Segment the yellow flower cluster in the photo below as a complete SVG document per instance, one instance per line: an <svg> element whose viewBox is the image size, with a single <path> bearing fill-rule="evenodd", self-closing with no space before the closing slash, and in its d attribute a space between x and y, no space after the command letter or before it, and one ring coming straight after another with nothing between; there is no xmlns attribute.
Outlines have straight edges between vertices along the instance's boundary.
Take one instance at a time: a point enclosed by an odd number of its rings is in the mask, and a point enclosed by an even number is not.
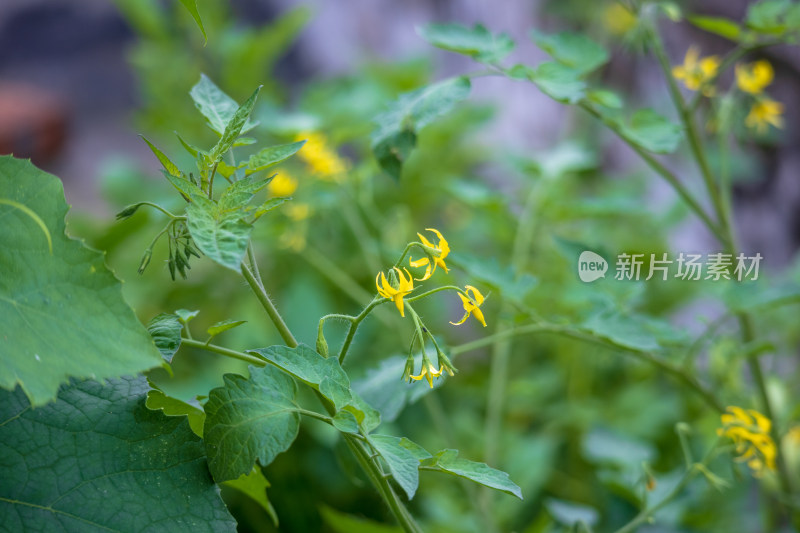
<svg viewBox="0 0 800 533"><path fill-rule="evenodd" d="M755 99L745 120L747 126L754 129L760 134L765 133L770 125L779 128L783 128L783 104L772 99L763 92L770 85L774 78L774 71L770 63L765 60L759 60L754 63L743 65L737 64L735 70L737 87L744 92L752 95Z"/></svg>
<svg viewBox="0 0 800 533"><path fill-rule="evenodd" d="M682 65L673 66L672 73L675 78L683 81L688 90L696 91L701 90L705 96L713 96L716 90L712 84L717 75L720 62L718 56L708 56L700 59L698 47L693 45L687 51Z"/></svg>
<svg viewBox="0 0 800 533"><path fill-rule="evenodd" d="M751 409L746 411L740 407L729 406L726 413L721 415L721 420L723 427L717 430L718 435L728 437L733 440L740 461L746 461L748 466L753 470L755 476L760 477L767 470L775 470L777 451L775 443L770 435L771 421L759 412Z"/></svg>
<svg viewBox="0 0 800 533"><path fill-rule="evenodd" d="M347 168L345 161L329 146L327 138L322 134L318 132L302 132L296 136L296 141L307 140L302 149L298 152L298 156L306 163L312 173L323 179L331 181L341 181Z"/></svg>
<svg viewBox="0 0 800 533"><path fill-rule="evenodd" d="M771 64L765 60L760 60L753 63L736 65L735 70L736 86L742 92L752 96L755 100L752 104L745 120L745 125L761 134L765 133L770 125L779 128L783 128L783 105L767 96L764 92L774 79L774 71ZM710 97L716 95L716 90L713 84L719 72L720 62L718 56L709 56L701 58L698 47L693 45L687 50L683 63L672 68L672 75L683 82L687 89L694 91L701 91L703 95Z"/></svg>
<svg viewBox="0 0 800 533"><path fill-rule="evenodd" d="M414 291L414 281L424 281L431 278L437 267L441 267L445 272L449 271L445 261L450 252L449 243L437 229L427 228L438 238L435 244L418 232L419 242L409 244L409 248L416 246L424 252L426 256L416 260L409 256L409 265L414 268L426 268L422 278L414 278L407 268L392 267L388 279L384 272L378 272L375 280L378 296L393 301L402 317L405 317L406 306L405 297ZM413 374L414 358L410 352L403 376L404 378L417 381L424 379L433 387L433 378L441 376L444 371L453 376L455 369L447 357L439 348L434 337L424 326L419 316L408 305L417 329L412 342L412 349L417 338L422 348L422 366L419 374ZM467 284L464 290L450 286L430 291L447 290L455 290L462 301L465 313L459 322L450 322L455 325L463 324L471 314L485 327L486 323L480 307L486 299L477 288ZM433 364L425 353L424 344L426 334L436 346L438 361L438 367Z"/></svg>

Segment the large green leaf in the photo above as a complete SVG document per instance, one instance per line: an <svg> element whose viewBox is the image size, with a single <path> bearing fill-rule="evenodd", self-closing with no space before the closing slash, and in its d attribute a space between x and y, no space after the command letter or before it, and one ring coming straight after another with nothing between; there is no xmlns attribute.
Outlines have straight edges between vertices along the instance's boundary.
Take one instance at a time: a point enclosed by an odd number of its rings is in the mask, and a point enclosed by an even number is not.
<svg viewBox="0 0 800 533"><path fill-rule="evenodd" d="M478 24L471 28L457 24L431 24L424 27L417 28L419 35L436 47L470 56L481 62L498 62L514 49L514 41L506 34L494 35L483 26Z"/></svg>
<svg viewBox="0 0 800 533"><path fill-rule="evenodd" d="M485 486L499 490L523 499L520 488L510 480L508 474L499 470L489 467L485 463L475 462L458 457L458 450L450 449L445 449L435 455L430 466L438 467L442 471L468 479Z"/></svg>
<svg viewBox="0 0 800 533"><path fill-rule="evenodd" d="M237 272L241 272L241 265L247 250L252 226L242 219L241 215L237 212L221 211L215 203L201 196L192 196L192 202L187 208L187 226L195 244L206 255L219 264Z"/></svg>
<svg viewBox="0 0 800 533"><path fill-rule="evenodd" d="M61 184L57 178L34 167L29 161L17 160L10 156L0 156L0 218L3 230L0 234L0 373L0 387L12 389L19 383L34 405L38 406L55 399L59 386L71 377L102 379L135 374L162 364L162 359L148 333L122 298L120 283L104 265L103 255L66 236L64 218L68 209Z"/></svg>
<svg viewBox="0 0 800 533"><path fill-rule="evenodd" d="M200 81L191 88L190 94L197 108L208 120L209 126L221 136L239 108L236 101L225 93L204 74L201 74ZM240 132L244 133L255 127L256 123L246 121Z"/></svg>
<svg viewBox="0 0 800 533"><path fill-rule="evenodd" d="M581 73L586 74L596 69L607 62L609 58L609 54L604 48L581 33L564 32L550 35L531 30L531 39L543 50L560 63Z"/></svg>
<svg viewBox="0 0 800 533"><path fill-rule="evenodd" d="M340 409L351 403L352 399L349 378L340 365L336 357L325 358L306 345L301 344L295 348L279 345L248 351L261 357L305 383L316 389L324 396L333 402L336 408Z"/></svg>
<svg viewBox="0 0 800 533"><path fill-rule="evenodd" d="M630 124L620 124L621 131L625 137L651 152L664 154L673 152L677 149L682 138L682 129L654 111L648 108L639 110L631 117Z"/></svg>
<svg viewBox="0 0 800 533"><path fill-rule="evenodd" d="M58 402L33 410L20 389L10 392L0 391L0 512L3 531L64 531L76 533L110 531L236 532L236 523L228 512L209 474L201 440L192 433L186 420L166 417L143 406L148 387L144 377L110 380L105 384L87 381L64 387L58 395Z"/></svg>
<svg viewBox="0 0 800 533"><path fill-rule="evenodd" d="M250 366L250 379L234 374L225 374L223 387L213 389L205 406L206 418L204 429L204 438L211 472L218 482L234 480L251 471L257 459L262 466L268 466L278 454L288 449L296 437L299 429L299 416L295 402L296 386L292 378L276 368L270 366L259 368Z"/></svg>
<svg viewBox="0 0 800 533"><path fill-rule="evenodd" d="M243 104L237 108L230 120L226 125L221 137L217 144L211 150L208 157L213 162L219 162L228 150L233 147L234 143L242 132L252 112L261 87L260 85Z"/></svg>
<svg viewBox="0 0 800 533"><path fill-rule="evenodd" d="M465 77L459 77L440 82L402 95L374 120L377 126L372 136L372 149L381 167L395 179L400 178L403 165L416 144L416 135L418 131L440 116L450 111L458 102L468 97L471 87L469 79Z"/></svg>
<svg viewBox="0 0 800 533"><path fill-rule="evenodd" d="M415 452L419 446L412 451L402 441L411 442L405 439L388 435L378 435L369 436L369 442L385 461L394 479L406 493L409 499L412 499L419 485L419 474L420 458Z"/></svg>

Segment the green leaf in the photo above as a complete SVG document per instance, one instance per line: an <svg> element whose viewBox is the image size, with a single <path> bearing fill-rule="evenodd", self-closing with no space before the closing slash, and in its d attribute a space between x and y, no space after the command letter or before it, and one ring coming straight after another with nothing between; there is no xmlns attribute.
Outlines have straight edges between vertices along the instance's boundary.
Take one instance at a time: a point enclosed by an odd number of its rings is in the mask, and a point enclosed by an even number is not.
<svg viewBox="0 0 800 533"><path fill-rule="evenodd" d="M557 34L548 35L535 30L531 30L531 38L539 47L557 61L565 66L578 71L581 75L585 75L605 64L609 58L608 52L600 45L581 33L562 32Z"/></svg>
<svg viewBox="0 0 800 533"><path fill-rule="evenodd" d="M180 0L195 21L198 27L203 35L205 43L207 43L207 36L196 4L196 0Z"/></svg>
<svg viewBox="0 0 800 533"><path fill-rule="evenodd" d="M147 325L147 329L164 360L171 363L173 357L180 345L181 339L182 325L177 316L173 314L161 313L153 318Z"/></svg>
<svg viewBox="0 0 800 533"><path fill-rule="evenodd" d="M259 467L255 466L250 473L244 474L235 480L226 481L223 484L236 490L248 496L256 502L267 512L276 528L280 525L277 514L267 496L266 489L270 487L270 484Z"/></svg>
<svg viewBox="0 0 800 533"><path fill-rule="evenodd" d="M181 173L178 167L162 152L155 146L146 138L141 135L140 136L146 143L157 158L161 163L164 168L169 175L177 177L181 177Z"/></svg>
<svg viewBox="0 0 800 533"><path fill-rule="evenodd" d="M355 415L350 410L341 410L336 412L335 416L332 419L332 425L338 430L342 432L357 434L359 433L359 423Z"/></svg>
<svg viewBox="0 0 800 533"><path fill-rule="evenodd" d="M415 454L400 442L401 438L381 434L369 436L368 441L385 461L394 479L406 493L409 499L412 499L419 485L419 460Z"/></svg>
<svg viewBox="0 0 800 533"><path fill-rule="evenodd" d="M587 96L590 101L597 104L610 109L620 109L624 106L623 101L617 93L607 90L590 90Z"/></svg>
<svg viewBox="0 0 800 533"><path fill-rule="evenodd" d="M211 326L207 329L207 333L212 337L214 337L226 331L235 328L247 322L243 320L228 320L220 321Z"/></svg>
<svg viewBox="0 0 800 533"><path fill-rule="evenodd" d="M354 414L357 422L367 434L379 426L381 422L381 413L364 400L360 395L351 389L352 401L347 405L343 409Z"/></svg>
<svg viewBox="0 0 800 533"><path fill-rule="evenodd" d="M252 226L243 220L238 213L224 212L219 211L216 204L206 198L199 196L192 196L192 202L187 208L187 226L195 244L206 255L221 265L237 272L241 272L241 265L247 250Z"/></svg>
<svg viewBox="0 0 800 533"><path fill-rule="evenodd" d="M20 389L10 392L0 391L0 439L3 451L0 463L0 514L3 518L2 529L9 531L114 531L236 532L236 526L209 475L201 440L193 434L186 419L167 417L144 406L149 386L143 377L109 380L105 385L89 380L62 388L55 403L33 410Z"/></svg>
<svg viewBox="0 0 800 533"><path fill-rule="evenodd" d="M218 203L218 207L219 211L228 211L237 210L245 207L252 199L255 193L267 186L271 182L274 176L264 177L248 176L240 180L235 182L226 189L221 196Z"/></svg>
<svg viewBox="0 0 800 533"><path fill-rule="evenodd" d="M173 417L178 416L186 416L192 430L197 436L202 437L205 418L205 414L203 410L193 405L173 397L168 396L157 386L151 382L149 382L152 389L148 391L145 406L151 410L158 410L162 411L164 415Z"/></svg>
<svg viewBox="0 0 800 533"><path fill-rule="evenodd" d="M256 99L261 89L260 85L245 102L238 108L229 122L228 122L218 143L214 146L209 154L209 159L213 162L218 162L232 146L242 131L255 105Z"/></svg>
<svg viewBox="0 0 800 533"><path fill-rule="evenodd" d="M535 70L523 65L517 65L510 70L510 77L518 79L528 79L534 82L541 91L550 97L562 103L574 104L585 98L586 84L580 77L579 71L556 62L546 62L539 65Z"/></svg>
<svg viewBox="0 0 800 533"><path fill-rule="evenodd" d="M35 407L55 399L59 386L71 377L104 379L124 375L133 375L162 364L162 358L146 330L123 299L119 282L105 266L103 255L66 236L64 218L68 210L61 183L57 178L34 167L29 161L17 160L10 156L0 156L0 198L8 201L0 203L0 217L3 229L0 235L0 387L12 389L19 383ZM8 202L16 203L35 213L37 219Z"/></svg>
<svg viewBox="0 0 800 533"><path fill-rule="evenodd" d="M523 499L520 488L510 480L508 474L490 467L483 463L475 462L464 459L458 457L458 450L452 449L446 449L437 453L434 457L435 461L433 465L446 472L468 479L485 486L490 487Z"/></svg>
<svg viewBox="0 0 800 533"><path fill-rule="evenodd" d="M256 220L266 213L278 207L283 203L291 199L291 197L278 197L269 199L256 209L254 216Z"/></svg>
<svg viewBox="0 0 800 533"><path fill-rule="evenodd" d="M209 126L221 136L233 118L239 106L235 101L216 86L205 74L201 74L200 81L191 88L190 94L197 108L208 120ZM247 121L241 130L241 134L255 127L256 123Z"/></svg>
<svg viewBox="0 0 800 533"><path fill-rule="evenodd" d="M500 61L513 50L515 43L507 34L494 35L483 26L478 24L471 28L457 24L431 24L424 27L418 27L417 31L420 36L436 47L470 56L481 62L494 63Z"/></svg>
<svg viewBox="0 0 800 533"><path fill-rule="evenodd" d="M194 196L202 197L204 194L202 190L196 185L184 177L174 176L167 172L163 172L165 177L184 197L188 201Z"/></svg>
<svg viewBox="0 0 800 533"><path fill-rule="evenodd" d="M195 146L188 143L176 132L174 132L182 146L188 153L194 157L197 157L201 150Z"/></svg>
<svg viewBox="0 0 800 533"><path fill-rule="evenodd" d="M793 7L789 0L763 0L749 5L745 23L748 27L756 30L762 33L773 35L781 35L788 29L785 18L789 8Z"/></svg>
<svg viewBox="0 0 800 533"><path fill-rule="evenodd" d="M741 38L742 28L738 23L730 19L722 17L701 16L697 15L688 17L688 21L695 26L706 31L733 41L737 41Z"/></svg>
<svg viewBox="0 0 800 533"><path fill-rule="evenodd" d="M204 429L204 439L211 472L216 481L221 482L235 479L252 471L256 459L263 466L269 465L278 454L288 449L297 436L299 428L299 416L295 402L296 386L293 380L283 372L271 366L260 368L250 366L250 379L234 374L225 374L223 387L213 389L205 406L206 418Z"/></svg>
<svg viewBox="0 0 800 533"><path fill-rule="evenodd" d="M372 135L372 149L381 167L394 178L399 180L403 165L416 144L416 133L438 117L447 113L459 102L468 97L470 90L470 80L464 76L440 82L402 95L388 107L388 109L376 117L375 121L377 126Z"/></svg>
<svg viewBox="0 0 800 533"><path fill-rule="evenodd" d="M248 175L258 172L287 159L299 151L307 141L303 140L301 141L268 147L261 150L249 158L245 172Z"/></svg>
<svg viewBox="0 0 800 533"><path fill-rule="evenodd" d="M183 309L178 309L174 313L182 324L186 324L188 323L199 314L199 310L192 310L194 311Z"/></svg>
<svg viewBox="0 0 800 533"><path fill-rule="evenodd" d="M654 111L648 108L637 111L632 117L629 125L620 124L623 135L633 142L651 152L665 154L674 152L682 139L682 131L681 127L672 123Z"/></svg>
<svg viewBox="0 0 800 533"><path fill-rule="evenodd" d="M261 357L308 385L316 389L324 396L333 402L337 410L341 409L350 403L352 399L349 378L340 365L336 357L325 358L305 344L301 344L295 348L279 345L248 351Z"/></svg>
<svg viewBox="0 0 800 533"><path fill-rule="evenodd" d="M329 526L334 533L402 533L402 529L396 526L392 526L368 520L361 517L351 515L338 511L326 506L320 506L320 512L325 524Z"/></svg>

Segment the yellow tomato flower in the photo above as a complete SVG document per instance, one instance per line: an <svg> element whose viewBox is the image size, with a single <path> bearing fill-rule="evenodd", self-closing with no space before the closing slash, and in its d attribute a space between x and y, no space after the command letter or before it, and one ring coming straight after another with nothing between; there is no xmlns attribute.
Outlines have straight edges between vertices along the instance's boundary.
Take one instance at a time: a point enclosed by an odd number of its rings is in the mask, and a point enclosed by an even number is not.
<svg viewBox="0 0 800 533"><path fill-rule="evenodd" d="M745 120L745 124L751 128L755 128L759 134L763 134L767 130L769 125L779 128L783 128L783 104L768 98L762 98L753 104L749 113Z"/></svg>
<svg viewBox="0 0 800 533"><path fill-rule="evenodd" d="M417 233L421 243L426 247L432 249L433 264L427 256L415 261L409 256L409 264L413 267L419 267L426 266L426 270L423 277L416 280L423 281L429 279L435 270L437 266L441 266L446 272L450 272L444 261L450 251L449 244L438 230L431 228L426 228L426 231L430 231L436 234L438 238L438 242L435 246L421 234Z"/></svg>
<svg viewBox="0 0 800 533"><path fill-rule="evenodd" d="M474 314L475 318L486 328L486 323L482 312L479 307L484 302L485 298L475 287L466 284L465 291L469 296L471 293L471 298L459 292L458 294L462 301L464 307L465 313L461 320L457 322L450 322L451 324L456 325L463 324L470 315Z"/></svg>
<svg viewBox="0 0 800 533"><path fill-rule="evenodd" d="M609 5L604 9L602 17L603 23L607 30L613 35L622 36L635 26L637 21L635 15L625 6L618 2Z"/></svg>
<svg viewBox="0 0 800 533"><path fill-rule="evenodd" d="M410 379L417 381L426 378L431 388L433 388L433 377L440 377L444 369L441 365L437 371L436 367L426 358L424 359L421 371L419 375L409 375Z"/></svg>
<svg viewBox="0 0 800 533"><path fill-rule="evenodd" d="M296 180L286 173L281 172L277 174L270 182L268 185L268 191L272 197L285 197L290 196L297 190L298 184L297 180Z"/></svg>
<svg viewBox="0 0 800 533"><path fill-rule="evenodd" d="M398 286L395 288L388 282L384 273L380 272L376 277L376 285L378 293L382 297L390 299L394 301L402 317L404 317L404 302L403 298L414 289L413 283L413 279L407 269L404 269L409 278L406 278L398 267L393 268L397 272Z"/></svg>
<svg viewBox="0 0 800 533"><path fill-rule="evenodd" d="M672 73L675 78L683 81L685 86L692 91L702 90L706 96L712 96L714 93L714 89L709 83L716 77L720 62L718 56L710 56L700 59L698 47L693 45L687 51L682 65L673 66Z"/></svg>
<svg viewBox="0 0 800 533"><path fill-rule="evenodd" d="M735 71L737 85L742 91L756 95L762 93L765 88L771 83L774 77L774 72L770 63L764 59L757 62L745 65L736 64Z"/></svg>
<svg viewBox="0 0 800 533"><path fill-rule="evenodd" d="M306 140L306 143L298 153L298 155L308 166L312 172L321 178L332 181L340 181L343 173L347 170L347 164L340 158L336 152L329 147L327 139L323 134L316 132L302 132L296 136L295 141Z"/></svg>
<svg viewBox="0 0 800 533"><path fill-rule="evenodd" d="M771 421L760 413L751 409L746 411L740 407L728 406L726 414L721 415L722 428L717 430L718 435L729 437L734 441L739 461L746 461L748 466L752 469L755 476L760 477L766 469L775 470L777 450L776 446L770 435Z"/></svg>

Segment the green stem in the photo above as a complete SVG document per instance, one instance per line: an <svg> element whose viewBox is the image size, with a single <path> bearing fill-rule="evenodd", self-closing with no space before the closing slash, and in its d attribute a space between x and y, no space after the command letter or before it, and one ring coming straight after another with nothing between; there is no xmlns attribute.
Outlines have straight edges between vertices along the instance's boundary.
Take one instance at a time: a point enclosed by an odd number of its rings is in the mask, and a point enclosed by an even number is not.
<svg viewBox="0 0 800 533"><path fill-rule="evenodd" d="M715 209L719 225L724 229L731 228L725 219L725 210L722 204L718 185L712 175L699 134L696 127L691 109L687 106L674 77L671 71L671 66L667 56L660 36L653 27L651 34L653 48L668 85L670 96L687 133L690 148L699 169L707 190ZM727 232L723 232L722 239L723 244L733 246L732 236Z"/></svg>
<svg viewBox="0 0 800 533"><path fill-rule="evenodd" d="M253 243L249 241L247 250L248 262L249 260L251 270L255 279L263 291L263 287L264 288L262 279L261 278L254 251L252 244Z"/></svg>
<svg viewBox="0 0 800 533"><path fill-rule="evenodd" d="M245 353L237 351L185 337L181 338L181 346L196 348L212 352L231 358L247 362L256 366L262 367L266 366L267 362L261 358Z"/></svg>
<svg viewBox="0 0 800 533"><path fill-rule="evenodd" d="M245 279L250 286L262 306L267 313L287 346L291 348L298 346L298 343L285 323L282 317L269 297L264 288L259 283L252 271L244 264L241 265L243 275Z"/></svg>
<svg viewBox="0 0 800 533"><path fill-rule="evenodd" d="M505 330L483 338L451 348L451 354L454 356L492 344L497 338L508 338L519 335L534 333L552 333L583 341L614 348L626 352L643 361L653 365L677 378L701 396L709 406L720 412L724 412L725 408L712 391L703 386L694 376L683 368L660 358L649 352L637 350L602 337L598 337L571 327L553 324L531 324Z"/></svg>
<svg viewBox="0 0 800 533"><path fill-rule="evenodd" d="M341 365L343 363L356 332L360 324L372 310L374 308L379 305L387 302L389 300L382 298L374 297L372 301L362 310L360 314L352 318L351 324L341 349L338 358Z"/></svg>
<svg viewBox="0 0 800 533"><path fill-rule="evenodd" d="M616 122L605 117L588 103L582 101L579 106L601 121L633 150L658 174L669 184L686 204L703 222L720 242L725 242L725 238L717 225L710 217L676 176L650 154L629 138Z"/></svg>

